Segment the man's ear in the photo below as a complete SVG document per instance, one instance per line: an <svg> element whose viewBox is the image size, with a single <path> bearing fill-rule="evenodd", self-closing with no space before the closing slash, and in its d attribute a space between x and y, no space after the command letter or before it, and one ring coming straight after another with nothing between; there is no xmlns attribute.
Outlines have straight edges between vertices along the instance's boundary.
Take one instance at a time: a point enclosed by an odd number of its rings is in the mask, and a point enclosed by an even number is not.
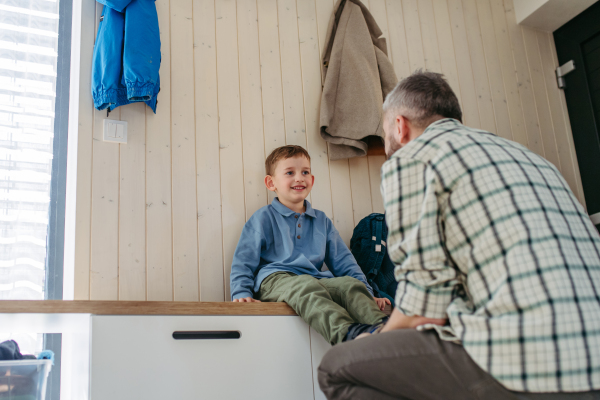
<svg viewBox="0 0 600 400"><path fill-rule="evenodd" d="M276 190L272 177L273 176L267 175L265 178L264 182L268 190L273 191L275 191Z"/></svg>
<svg viewBox="0 0 600 400"><path fill-rule="evenodd" d="M399 143L403 146L407 144L410 140L411 128L411 126L408 119L401 115L399 115L395 118L397 118L399 133Z"/></svg>

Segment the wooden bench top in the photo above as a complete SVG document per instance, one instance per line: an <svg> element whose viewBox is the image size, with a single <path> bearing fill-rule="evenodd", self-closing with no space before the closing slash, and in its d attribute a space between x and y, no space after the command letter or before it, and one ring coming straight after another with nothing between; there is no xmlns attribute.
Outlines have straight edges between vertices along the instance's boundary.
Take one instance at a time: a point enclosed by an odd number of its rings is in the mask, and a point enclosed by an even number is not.
<svg viewBox="0 0 600 400"><path fill-rule="evenodd" d="M44 300L40 301L24 300L5 300L0 302L0 313L77 313L101 315L241 315L297 315L286 303L244 303L222 302L194 302L144 301L80 301ZM391 307L387 306L385 312L389 315Z"/></svg>

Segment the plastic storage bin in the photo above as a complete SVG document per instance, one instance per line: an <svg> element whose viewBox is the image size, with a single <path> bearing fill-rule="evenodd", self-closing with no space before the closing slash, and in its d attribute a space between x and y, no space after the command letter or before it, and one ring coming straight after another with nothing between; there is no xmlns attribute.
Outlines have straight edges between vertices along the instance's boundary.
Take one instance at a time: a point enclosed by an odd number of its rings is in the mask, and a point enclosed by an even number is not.
<svg viewBox="0 0 600 400"><path fill-rule="evenodd" d="M9 361L0 361L0 400L45 400L47 378L52 366L52 360L13 360Z"/></svg>

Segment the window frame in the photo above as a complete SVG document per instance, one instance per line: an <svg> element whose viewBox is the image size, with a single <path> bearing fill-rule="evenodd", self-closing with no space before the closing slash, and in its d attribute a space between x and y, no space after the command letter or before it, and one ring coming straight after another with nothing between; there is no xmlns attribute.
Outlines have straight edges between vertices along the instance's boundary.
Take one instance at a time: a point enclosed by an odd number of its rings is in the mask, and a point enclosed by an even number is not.
<svg viewBox="0 0 600 400"><path fill-rule="evenodd" d="M63 300L64 275L65 234L67 167L70 98L73 16L73 2L69 0L59 0L59 16L57 58L57 64L53 150L50 190L49 219L46 250L45 281L44 300ZM53 372L48 378L46 398L50 400L60 400L61 384L62 333L46 333L44 337L44 349L53 351L55 355Z"/></svg>
<svg viewBox="0 0 600 400"><path fill-rule="evenodd" d="M63 300L64 260L66 195L67 169L67 158L69 115L70 82L71 68L72 18L72 3L68 0L59 0L59 17L56 88L52 168L51 172L49 218L47 241L46 270L45 288L44 295L45 300Z"/></svg>

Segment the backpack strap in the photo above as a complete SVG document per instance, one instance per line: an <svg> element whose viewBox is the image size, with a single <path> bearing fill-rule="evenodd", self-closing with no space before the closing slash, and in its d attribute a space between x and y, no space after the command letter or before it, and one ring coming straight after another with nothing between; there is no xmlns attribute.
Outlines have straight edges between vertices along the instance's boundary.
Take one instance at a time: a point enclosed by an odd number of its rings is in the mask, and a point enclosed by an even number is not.
<svg viewBox="0 0 600 400"><path fill-rule="evenodd" d="M373 240L375 240L375 252L381 252L382 250L382 243L383 223L382 221L379 217L375 219L375 236L373 236Z"/></svg>
<svg viewBox="0 0 600 400"><path fill-rule="evenodd" d="M376 215L373 220L374 226L374 236L372 236L373 247L373 251L371 257L371 279L373 279L378 273L382 265L383 260L386 253L382 249L383 220L383 215Z"/></svg>

